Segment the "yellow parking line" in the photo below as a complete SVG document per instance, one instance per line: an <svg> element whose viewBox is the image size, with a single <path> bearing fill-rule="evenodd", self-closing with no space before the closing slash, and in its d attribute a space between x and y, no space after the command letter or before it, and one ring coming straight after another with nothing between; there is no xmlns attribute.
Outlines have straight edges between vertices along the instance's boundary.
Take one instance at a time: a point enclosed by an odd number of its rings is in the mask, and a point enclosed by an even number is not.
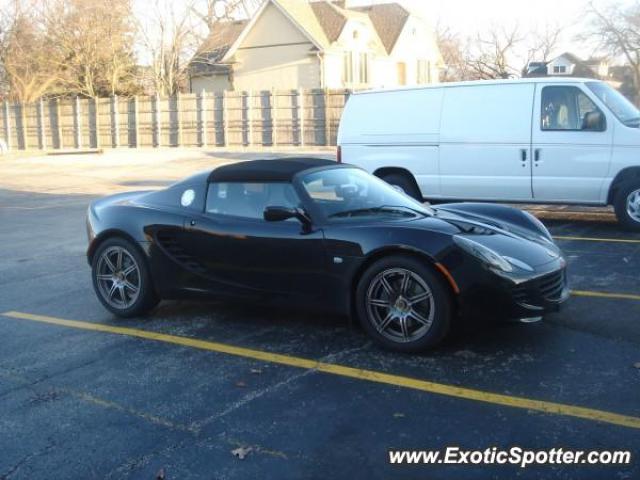
<svg viewBox="0 0 640 480"><path fill-rule="evenodd" d="M572 290L571 293L574 296L587 297L602 298L606 298L628 300L636 300L640 301L640 295L630 294L590 291Z"/></svg>
<svg viewBox="0 0 640 480"><path fill-rule="evenodd" d="M556 240L577 241L600 242L623 243L636 244L640 244L640 239L624 239L608 238L586 237L561 236L560 236L556 236L552 237Z"/></svg>
<svg viewBox="0 0 640 480"><path fill-rule="evenodd" d="M95 323L62 319L54 317L12 311L1 314L5 317L40 322L84 330L103 332L157 341L272 363L322 372L339 376L443 395L451 397L552 414L574 417L637 429L640 429L640 417L636 417L583 407L507 395L432 382L375 371L322 362L298 357L250 349L214 342L124 327L119 327Z"/></svg>

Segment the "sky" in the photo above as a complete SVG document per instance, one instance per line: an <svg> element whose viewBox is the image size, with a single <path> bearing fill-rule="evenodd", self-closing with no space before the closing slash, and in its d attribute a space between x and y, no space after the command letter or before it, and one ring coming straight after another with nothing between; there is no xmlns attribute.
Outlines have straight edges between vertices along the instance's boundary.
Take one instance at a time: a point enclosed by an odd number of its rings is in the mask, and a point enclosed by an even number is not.
<svg viewBox="0 0 640 480"><path fill-rule="evenodd" d="M548 24L562 26L562 32L558 47L558 53L569 51L585 58L594 53L594 46L576 39L575 36L589 28L585 18L585 10L589 0L395 0L406 5L433 23L444 25L463 35L472 35L479 30L485 30L494 25L500 25L510 29L515 23L523 31L542 29ZM353 0L353 4L368 4L391 0ZM611 0L593 0L594 5L599 8L607 6ZM633 0L622 0L629 3Z"/></svg>

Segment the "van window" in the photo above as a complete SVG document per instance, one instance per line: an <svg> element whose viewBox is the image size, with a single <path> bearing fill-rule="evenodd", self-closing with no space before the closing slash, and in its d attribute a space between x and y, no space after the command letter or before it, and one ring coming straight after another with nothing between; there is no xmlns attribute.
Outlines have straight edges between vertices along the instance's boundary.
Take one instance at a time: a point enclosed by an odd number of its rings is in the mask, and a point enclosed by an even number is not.
<svg viewBox="0 0 640 480"><path fill-rule="evenodd" d="M604 131L606 127L604 120L604 116L601 111L588 96L577 87L569 86L548 86L543 88L542 93L541 120L541 129L545 131ZM600 121L594 121L594 114L599 114Z"/></svg>

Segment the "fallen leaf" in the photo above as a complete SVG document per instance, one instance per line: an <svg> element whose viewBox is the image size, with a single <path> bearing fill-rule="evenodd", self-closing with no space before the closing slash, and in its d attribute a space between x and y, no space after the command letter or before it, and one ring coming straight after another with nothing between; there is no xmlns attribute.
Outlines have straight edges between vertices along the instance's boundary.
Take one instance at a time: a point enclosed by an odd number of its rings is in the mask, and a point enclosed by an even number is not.
<svg viewBox="0 0 640 480"><path fill-rule="evenodd" d="M260 369L253 368L249 371L253 374L261 374L262 372L262 370Z"/></svg>
<svg viewBox="0 0 640 480"><path fill-rule="evenodd" d="M253 450L252 447L239 447L239 448L232 450L231 453L235 456L241 460L245 459L248 454Z"/></svg>
<svg viewBox="0 0 640 480"><path fill-rule="evenodd" d="M165 480L165 472L164 468L161 468L156 475L156 480Z"/></svg>
<svg viewBox="0 0 640 480"><path fill-rule="evenodd" d="M245 382L243 381L239 381L234 384L238 387L245 387L247 386Z"/></svg>
<svg viewBox="0 0 640 480"><path fill-rule="evenodd" d="M393 417L396 418L404 418L406 414L397 412L393 414Z"/></svg>
<svg viewBox="0 0 640 480"><path fill-rule="evenodd" d="M640 362L636 362L634 365L634 366L636 369L640 369Z"/></svg>

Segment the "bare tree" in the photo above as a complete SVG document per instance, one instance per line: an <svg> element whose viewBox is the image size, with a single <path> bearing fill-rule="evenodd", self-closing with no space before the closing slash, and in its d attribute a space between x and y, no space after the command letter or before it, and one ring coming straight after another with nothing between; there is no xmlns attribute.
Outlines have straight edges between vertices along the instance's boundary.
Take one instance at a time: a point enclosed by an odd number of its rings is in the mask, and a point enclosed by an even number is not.
<svg viewBox="0 0 640 480"><path fill-rule="evenodd" d="M468 67L473 77L479 79L486 79L509 78L520 74L521 69L513 66L513 63L516 58L515 50L521 45L525 38L521 33L517 25L509 29L502 27L493 27L485 34L478 34L475 40L474 48L471 50L467 59Z"/></svg>
<svg viewBox="0 0 640 480"><path fill-rule="evenodd" d="M191 7L196 17L200 19L206 27L207 33L209 34L214 32L218 23L222 21L226 21L238 18L247 18L252 16L262 3L262 0L196 0Z"/></svg>
<svg viewBox="0 0 640 480"><path fill-rule="evenodd" d="M589 6L589 14L591 18L593 30L591 38L595 40L600 48L606 50L613 56L622 56L631 67L633 74L633 89L636 102L640 91L640 2L636 0L631 6L621 2L615 3L605 10L598 9L592 2Z"/></svg>
<svg viewBox="0 0 640 480"><path fill-rule="evenodd" d="M436 29L437 41L438 45L444 64L444 68L441 75L441 81L445 82L469 80L473 79L472 71L471 73L468 60L469 54L468 40L463 40L460 35L455 33L449 28L438 25Z"/></svg>
<svg viewBox="0 0 640 480"><path fill-rule="evenodd" d="M96 2L92 0L48 0L46 14L53 47L57 49L64 62L59 67L63 79L60 86L62 94L78 94L91 97L136 93L136 87L133 82L136 64L133 52L133 42L135 31L130 0L112 0L108 2Z"/></svg>
<svg viewBox="0 0 640 480"><path fill-rule="evenodd" d="M21 103L31 103L46 93L59 79L59 69L60 59L52 45L50 35L42 11L35 2L25 2L17 0L5 6L0 15L0 62L2 66L3 78L6 83L5 88L9 97Z"/></svg>

